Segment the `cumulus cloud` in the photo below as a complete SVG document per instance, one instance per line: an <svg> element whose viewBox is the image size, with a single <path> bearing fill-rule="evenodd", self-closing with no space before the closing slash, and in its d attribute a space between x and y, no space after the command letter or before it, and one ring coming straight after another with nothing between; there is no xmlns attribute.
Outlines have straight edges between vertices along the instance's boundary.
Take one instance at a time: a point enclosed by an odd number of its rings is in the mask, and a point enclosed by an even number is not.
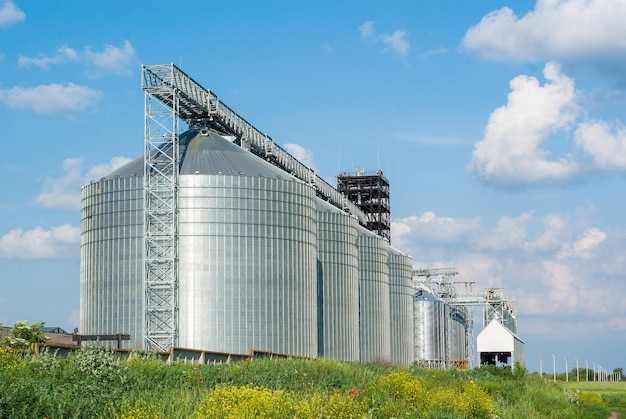
<svg viewBox="0 0 626 419"><path fill-rule="evenodd" d="M79 257L80 232L80 228L66 224L57 227L53 227L47 230L41 227L37 227L33 230L13 229L0 238L0 255L5 258L34 259L43 259L56 258L75 257Z"/></svg>
<svg viewBox="0 0 626 419"><path fill-rule="evenodd" d="M483 249L499 250L510 249L523 249L527 236L527 224L532 218L532 213L524 213L517 217L503 216L496 222L496 227L481 238L478 244Z"/></svg>
<svg viewBox="0 0 626 419"><path fill-rule="evenodd" d="M89 47L85 51L85 57L92 67L92 75L98 77L109 74L120 75L128 75L132 74L131 69L135 62L135 50L129 41L125 40L122 47L118 47L110 45L106 45L102 51L92 51Z"/></svg>
<svg viewBox="0 0 626 419"><path fill-rule="evenodd" d="M609 170L613 169L622 170L626 170L626 129L621 126L612 127L607 123L603 121L591 121L580 124L575 133L575 145L581 149L592 158L593 164L596 168Z"/></svg>
<svg viewBox="0 0 626 419"><path fill-rule="evenodd" d="M401 57L406 57L407 54L410 47L409 43L406 39L406 32L402 30L397 30L391 35L381 35L381 39L384 44L396 54Z"/></svg>
<svg viewBox="0 0 626 419"><path fill-rule="evenodd" d="M20 55L18 59L18 66L22 67L27 66L34 66L46 69L53 65L54 65L69 61L75 61L79 59L77 52L73 49L65 45L58 48L57 54L55 56L49 57L44 54L39 54L38 58L27 57Z"/></svg>
<svg viewBox="0 0 626 419"><path fill-rule="evenodd" d="M548 296L553 310L560 310L565 308L571 309L577 306L580 290L580 284L578 279L572 273L569 267L563 264L552 261L547 261L543 263L544 277L545 282L548 284L549 290Z"/></svg>
<svg viewBox="0 0 626 419"><path fill-rule="evenodd" d="M26 15L23 11L16 7L14 3L10 1L4 1L0 9L0 28L4 28L16 23L20 22L24 20Z"/></svg>
<svg viewBox="0 0 626 419"><path fill-rule="evenodd" d="M479 293L488 287L504 287L508 295L517 298L520 315L548 319L556 315L565 315L573 322L581 321L580 314L592 319L609 314L602 307L614 307L614 315L626 315L626 289L621 285L626 267L626 260L623 256L624 233L604 230L592 225L584 214L577 212L573 215L563 214L548 214L537 218L532 210L515 216L503 215L492 225L486 225L482 218L459 218L440 216L429 210L421 214L392 220L392 244L412 255L415 268L458 267L460 279L475 282L474 290Z"/></svg>
<svg viewBox="0 0 626 419"><path fill-rule="evenodd" d="M29 88L21 87L14 87L10 89L0 90L0 101L12 108L21 109L28 109L40 114L69 113L82 111L89 107L93 107L102 95L102 93L85 86L82 86L71 83L64 85L55 83L53 84L44 84L34 87Z"/></svg>
<svg viewBox="0 0 626 419"><path fill-rule="evenodd" d="M558 65L552 62L546 65L544 70L545 84L541 85L536 78L523 75L515 77L510 83L511 91L508 96L507 104L495 110L491 114L482 140L476 144L468 170L476 173L484 180L495 184L504 185L566 180L578 173L579 165L566 154L553 159L543 145L551 134L571 128L580 110L575 101L574 80L562 74Z"/></svg>
<svg viewBox="0 0 626 419"><path fill-rule="evenodd" d="M547 214L542 220L543 231L539 238L536 241L524 243L527 250L539 252L553 252L557 250L568 236L568 227L570 222L569 218L558 214Z"/></svg>
<svg viewBox="0 0 626 419"><path fill-rule="evenodd" d="M390 34L377 34L374 28L374 21L368 21L361 25L358 29L363 39L369 42L382 42L385 46L385 50L390 50L401 59L405 59L410 48L410 43L406 40L407 34L405 30L397 30Z"/></svg>
<svg viewBox="0 0 626 419"><path fill-rule="evenodd" d="M36 204L46 208L51 208L75 210L80 210L81 186L93 179L98 179L132 160L125 157L114 157L108 163L104 163L85 168L84 162L80 159L66 159L63 163L63 167L65 174L59 178L47 178L44 184L44 191L37 196L34 200Z"/></svg>
<svg viewBox="0 0 626 419"><path fill-rule="evenodd" d="M135 49L129 41L125 40L122 46L116 46L105 44L102 50L94 50L89 46L80 51L65 45L59 47L56 54L51 56L41 53L35 58L20 55L18 59L18 66L23 67L35 66L46 69L52 66L69 62L79 62L86 66L88 75L92 77L101 77L109 75L128 75L132 74L132 67L135 63Z"/></svg>
<svg viewBox="0 0 626 419"><path fill-rule="evenodd" d="M285 150L303 164L317 172L317 169L314 160L314 153L310 150L303 147L297 144L292 143L284 144Z"/></svg>
<svg viewBox="0 0 626 419"><path fill-rule="evenodd" d="M468 30L461 44L468 50L475 52L485 59L506 61L529 62L556 60L563 62L579 62L598 66L617 60L626 65L626 45L623 41L626 37L626 27L623 23L623 18L626 14L626 1L622 0L609 1L603 0L537 0L535 8L519 18L508 6L494 11L482 18L480 22Z"/></svg>
<svg viewBox="0 0 626 419"><path fill-rule="evenodd" d="M593 250L607 238L607 234L596 227L584 231L580 238L572 243L564 243L557 255L557 259L574 258L590 259L593 255Z"/></svg>
<svg viewBox="0 0 626 419"><path fill-rule="evenodd" d="M479 216L471 219L456 219L449 217L440 217L431 211L427 211L422 214L417 216L415 215L399 219L392 222L392 236L399 241L408 244L407 242L414 240L418 240L422 243L451 243L466 242L481 234L482 230L482 220Z"/></svg>

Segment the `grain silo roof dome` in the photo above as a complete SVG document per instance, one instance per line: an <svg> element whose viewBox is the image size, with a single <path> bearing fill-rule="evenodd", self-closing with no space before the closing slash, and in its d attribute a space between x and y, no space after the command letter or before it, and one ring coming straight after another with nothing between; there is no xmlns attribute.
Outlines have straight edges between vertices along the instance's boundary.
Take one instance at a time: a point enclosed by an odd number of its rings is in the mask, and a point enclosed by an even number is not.
<svg viewBox="0 0 626 419"><path fill-rule="evenodd" d="M181 158L180 175L236 175L257 176L279 178L289 180L296 180L296 178L257 156L233 143L213 130L190 130L180 135L179 141ZM144 166L142 155L111 173L105 178L143 176Z"/></svg>

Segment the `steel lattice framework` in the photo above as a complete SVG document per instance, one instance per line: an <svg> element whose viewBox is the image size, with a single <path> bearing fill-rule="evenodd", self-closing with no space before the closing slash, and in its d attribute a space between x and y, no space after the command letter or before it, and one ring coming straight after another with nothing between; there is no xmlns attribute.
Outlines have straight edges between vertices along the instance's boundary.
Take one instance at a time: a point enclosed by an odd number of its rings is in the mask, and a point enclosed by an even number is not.
<svg viewBox="0 0 626 419"><path fill-rule="evenodd" d="M271 138L257 129L219 100L217 95L203 87L173 64L142 65L142 85L145 95L144 201L145 255L144 277L145 291L144 313L145 319L145 345L147 349L167 350L170 346L176 346L178 338L178 296L177 191L180 161L179 148L179 120L185 121L190 127L214 129L224 135L233 136L236 143L315 188L317 195L356 217L363 226L367 224L367 215L309 168L276 144Z"/></svg>
<svg viewBox="0 0 626 419"><path fill-rule="evenodd" d="M144 214L145 296L144 304L145 328L145 349L166 351L170 347L176 346L178 337L178 310L177 199L177 191L179 168L179 132L180 98L176 89L171 84L152 85L151 81L144 78L148 75L143 71L143 83L145 95L144 188ZM164 79L172 78L172 70L167 66L153 67L154 74Z"/></svg>
<svg viewBox="0 0 626 419"><path fill-rule="evenodd" d="M179 118L187 122L188 126L198 128L209 127L225 135L235 137L233 142L263 158L276 166L313 186L319 196L356 217L362 225L367 225L367 217L361 210L313 171L275 143L268 135L264 134L222 102L216 94L206 89L172 63L165 65L146 65L142 66L144 90L154 92L150 95L168 106L172 106L173 96L167 92L174 91L179 101L177 112Z"/></svg>

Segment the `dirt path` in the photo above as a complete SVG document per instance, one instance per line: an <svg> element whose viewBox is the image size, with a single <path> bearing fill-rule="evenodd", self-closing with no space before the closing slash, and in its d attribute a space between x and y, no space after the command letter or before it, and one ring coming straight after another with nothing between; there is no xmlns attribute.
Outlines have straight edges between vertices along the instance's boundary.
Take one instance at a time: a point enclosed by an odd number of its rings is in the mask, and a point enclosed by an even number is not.
<svg viewBox="0 0 626 419"><path fill-rule="evenodd" d="M620 418L620 413L616 412L611 412L610 417L609 415L608 419L616 419Z"/></svg>

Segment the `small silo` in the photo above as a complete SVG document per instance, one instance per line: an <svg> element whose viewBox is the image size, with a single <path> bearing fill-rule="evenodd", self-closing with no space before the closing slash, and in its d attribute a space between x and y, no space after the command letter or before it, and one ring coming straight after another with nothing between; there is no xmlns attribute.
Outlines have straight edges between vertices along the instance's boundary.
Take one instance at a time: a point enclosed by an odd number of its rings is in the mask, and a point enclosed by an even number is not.
<svg viewBox="0 0 626 419"><path fill-rule="evenodd" d="M181 161L178 190L179 302L179 347L246 354L252 349L313 357L317 355L316 224L315 192L311 186L295 178L213 132L192 130L180 136ZM143 159L139 158L109 176L83 188L83 221L81 275L81 332L85 334L131 333L130 347L143 348L143 191L142 187Z"/></svg>
<svg viewBox="0 0 626 419"><path fill-rule="evenodd" d="M415 353L415 359L419 366L431 368L441 368L445 367L446 349L446 338L445 334L446 316L446 305L443 301L424 289L418 289L415 294L414 301Z"/></svg>
<svg viewBox="0 0 626 419"><path fill-rule="evenodd" d="M359 324L360 346L360 361L365 362L391 362L390 335L389 268L388 263L389 245L384 239L359 225L357 232L358 236L357 244L359 257Z"/></svg>
<svg viewBox="0 0 626 419"><path fill-rule="evenodd" d="M414 291L412 285L412 258L391 247L390 246L388 263L389 267L390 309L390 340L391 362L396 365L409 366L414 360L414 349L413 298Z"/></svg>
<svg viewBox="0 0 626 419"><path fill-rule="evenodd" d="M447 321L446 328L448 332L447 338L451 340L448 345L449 348L448 361L468 361L467 346L467 311L465 307L447 305Z"/></svg>
<svg viewBox="0 0 626 419"><path fill-rule="evenodd" d="M318 334L319 355L327 358L351 361L359 361L359 305L358 276L357 221L353 216L318 198L317 203L317 244L318 318L319 325Z"/></svg>

